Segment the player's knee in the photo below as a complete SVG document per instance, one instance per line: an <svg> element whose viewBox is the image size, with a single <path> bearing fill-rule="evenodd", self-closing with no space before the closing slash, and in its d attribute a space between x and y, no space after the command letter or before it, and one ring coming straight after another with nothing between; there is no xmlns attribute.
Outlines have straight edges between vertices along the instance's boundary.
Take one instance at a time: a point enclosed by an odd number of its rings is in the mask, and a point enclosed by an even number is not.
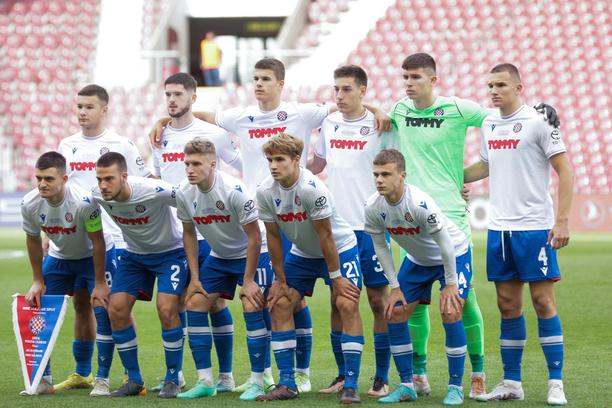
<svg viewBox="0 0 612 408"><path fill-rule="evenodd" d="M538 317L541 318L548 318L553 317L556 313L556 305L554 299L554 297L549 294L545 293L541 293L533 296L532 299L534 308Z"/></svg>
<svg viewBox="0 0 612 408"><path fill-rule="evenodd" d="M242 301L243 311L249 313L253 312L257 312L262 310L264 309L260 308L248 301L244 298L242 298Z"/></svg>
<svg viewBox="0 0 612 408"><path fill-rule="evenodd" d="M129 309L126 304L120 302L116 302L111 301L108 307L108 313L110 321L120 323L125 321L129 321L130 317Z"/></svg>
<svg viewBox="0 0 612 408"><path fill-rule="evenodd" d="M461 313L459 312L454 312L456 313L448 314L442 314L442 321L447 324L454 323L460 320L461 320Z"/></svg>
<svg viewBox="0 0 612 408"><path fill-rule="evenodd" d="M359 308L358 304L348 299L342 297L338 297L336 302L336 306L343 320L352 318L359 314Z"/></svg>
<svg viewBox="0 0 612 408"><path fill-rule="evenodd" d="M283 321L286 319L291 319L294 311L294 306L290 300L284 297L279 299L271 310L270 312L272 319L279 321Z"/></svg>
<svg viewBox="0 0 612 408"><path fill-rule="evenodd" d="M225 299L219 297L212 305L210 309L210 313L213 314L217 313L223 310L226 306L226 304Z"/></svg>
<svg viewBox="0 0 612 408"><path fill-rule="evenodd" d="M521 314L522 305L519 300L504 296L498 296L497 301L499 310L503 318L509 318L516 317Z"/></svg>
<svg viewBox="0 0 612 408"><path fill-rule="evenodd" d="M163 324L167 324L171 323L174 319L178 319L178 309L176 305L170 304L158 304L157 306L159 319Z"/></svg>
<svg viewBox="0 0 612 408"><path fill-rule="evenodd" d="M368 294L368 301L371 309L375 317L376 316L382 316L384 315L384 311L385 303L383 296L377 295L379 294L372 295Z"/></svg>
<svg viewBox="0 0 612 408"><path fill-rule="evenodd" d="M81 297L77 298L77 296L73 297L73 304L75 311L76 315L85 315L91 313L92 309L90 300L89 296L85 297Z"/></svg>

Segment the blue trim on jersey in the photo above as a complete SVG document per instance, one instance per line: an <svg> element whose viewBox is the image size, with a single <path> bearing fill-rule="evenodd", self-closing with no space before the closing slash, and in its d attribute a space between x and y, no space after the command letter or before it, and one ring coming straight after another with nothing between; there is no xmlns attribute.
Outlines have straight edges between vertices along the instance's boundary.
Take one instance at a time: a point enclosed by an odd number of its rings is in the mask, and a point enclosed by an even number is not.
<svg viewBox="0 0 612 408"><path fill-rule="evenodd" d="M219 293L222 298L230 300L234 298L236 286L238 285L242 286L246 264L246 258L234 259L225 259L212 256L208 256L199 271L199 279L207 293ZM272 266L268 253L266 252L260 254L256 272L254 279L264 293L272 283L274 276Z"/></svg>
<svg viewBox="0 0 612 408"><path fill-rule="evenodd" d="M384 274L383 268L378 261L371 236L364 231L358 230L354 230L357 240L361 267L363 274L363 282L366 287L371 288L377 288L387 286L389 282L388 281ZM389 242L389 235L385 233L385 236L388 244Z"/></svg>
<svg viewBox="0 0 612 408"><path fill-rule="evenodd" d="M546 243L550 230L516 231L499 231L489 230L487 242L487 276L489 281L505 281L513 279L518 279L523 282L532 282L548 280L560 281L560 272L556 256L556 250Z"/></svg>
<svg viewBox="0 0 612 408"><path fill-rule="evenodd" d="M426 304L430 303L432 286L435 281L440 281L440 290L445 286L444 271L443 265L429 266L422 266L414 263L407 257L405 257L398 274L398 281L407 303L418 301ZM471 254L471 249L469 249L463 254L456 257L456 268L459 284L458 288L460 297L467 300L472 277Z"/></svg>
<svg viewBox="0 0 612 408"><path fill-rule="evenodd" d="M284 266L287 283L287 285L299 292L301 296L312 296L317 278L323 278L326 285L330 286L331 282L326 263L324 258L307 258L301 257L292 253L288 253L285 259ZM341 274L361 290L362 286L362 276L358 248L355 246L339 254Z"/></svg>
<svg viewBox="0 0 612 408"><path fill-rule="evenodd" d="M121 261L118 265L118 271L115 276L111 293L125 292L141 300L151 300L156 278L158 282L158 293L178 295L182 294L187 281L187 272L185 252L182 248L156 254L137 254L126 250L121 257Z"/></svg>
<svg viewBox="0 0 612 408"><path fill-rule="evenodd" d="M56 258L50 255L44 258L42 268L43 279L46 289L45 295L73 295L75 290L82 289L86 289L91 293L95 285L93 256L77 260L68 260Z"/></svg>

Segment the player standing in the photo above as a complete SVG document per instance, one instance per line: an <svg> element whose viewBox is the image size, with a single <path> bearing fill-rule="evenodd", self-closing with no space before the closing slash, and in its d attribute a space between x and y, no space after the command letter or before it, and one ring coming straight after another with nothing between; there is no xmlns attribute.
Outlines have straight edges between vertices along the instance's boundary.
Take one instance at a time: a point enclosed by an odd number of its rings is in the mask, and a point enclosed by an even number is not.
<svg viewBox="0 0 612 408"><path fill-rule="evenodd" d="M271 138L262 148L268 160L271 176L262 182L257 191L257 200L260 211L260 216L266 227L270 255L276 276L268 295L272 317L272 345L280 375L279 385L268 393L256 398L265 401L291 399L298 395L294 378L294 358L296 342L296 330L292 313L304 295L312 295L316 279L320 277L332 287L331 300L339 310L342 323L341 345L343 352L346 375L341 403L356 403L361 401L357 391L361 357L364 342L362 324L358 306L362 279L356 238L349 226L336 212L334 199L323 183L300 165L303 142L299 139L283 133ZM293 244L288 255L283 259L281 231Z"/></svg>
<svg viewBox="0 0 612 408"><path fill-rule="evenodd" d="M181 184L177 193L177 211L179 219L183 222L183 240L191 274L191 278L186 294L189 340L198 373L198 383L189 391L179 394L178 398L194 398L216 395L218 388L213 384L210 354L212 342L207 314L218 298L233 299L236 285L242 285L241 296L247 333L247 345L252 371L248 387L240 397L241 400L254 400L256 396L264 393L264 370L269 347L268 332L263 314L265 303L264 294L274 278L266 247L263 253L258 214L253 198L241 181L216 169L217 155L215 146L210 140L197 138L186 144L184 148L186 169L188 179ZM211 252L202 265L198 261L196 228L205 237L212 248Z"/></svg>
<svg viewBox="0 0 612 408"><path fill-rule="evenodd" d="M374 115L365 108L362 103L367 87L367 74L362 68L354 65L347 65L334 70L336 105L339 111L331 114L324 120L314 154L313 160L308 167L315 175L327 168L327 185L335 198L338 214L349 223L356 235L359 251L359 257L370 306L374 316L374 346L376 362L376 371L373 384L367 395L380 397L388 394L388 373L390 361L390 352L384 308L388 289L388 282L377 259L370 236L364 232L364 204L375 191L375 187L371 180L373 158L384 144L394 143L396 139L380 134L375 128ZM327 388L319 391L323 393L331 393L340 392L344 383L345 373L344 360L341 347L342 324L337 307L332 304L332 330L330 334L333 352L339 371L338 375Z"/></svg>
<svg viewBox="0 0 612 408"><path fill-rule="evenodd" d="M162 135L162 141L159 148L153 148L154 175L173 185L178 185L185 179L184 146L195 137L202 137L210 139L215 145L220 159L233 167L238 171L242 173L242 159L238 150L234 148L228 133L224 130L194 117L192 111L193 104L196 100L197 81L187 73L177 73L167 78L164 85L166 102L168 113L172 119L164 129ZM219 363L219 379L217 384L219 392L230 391L235 387L232 371L233 327L232 316L223 299L219 298L211 307L210 319L212 323L212 332ZM205 239L198 233L199 262L201 266L211 249ZM186 313L182 307L179 314L183 329L186 330ZM181 387L184 383L182 375L182 359L181 357L179 378ZM163 382L150 389L160 391L163 385Z"/></svg>
<svg viewBox="0 0 612 408"><path fill-rule="evenodd" d="M549 369L548 405L567 405L562 380L563 358L563 333L556 307L554 283L561 278L555 252L569 243L568 219L572 200L573 174L559 130L541 121L538 113L532 108L523 104L522 97L523 87L518 70L514 65L506 63L495 66L491 71L488 84L493 105L500 110L485 120L482 127L481 161L465 169L466 184L490 176L490 215L487 245L487 274L489 280L495 282L498 304L501 315L500 346L505 378L490 393L477 397L478 400L524 400L524 394L521 383L521 365L523 349L526 341L526 326L522 308L523 284L529 283L532 302L538 318L539 339ZM559 178L558 207L556 217L549 192L551 164Z"/></svg>
<svg viewBox="0 0 612 408"><path fill-rule="evenodd" d="M101 156L96 163L96 176L99 184L93 191L94 198L120 227L127 243L127 247L115 275L108 308L112 327L112 334L124 367L127 371L128 379L119 389L111 393L112 398L147 394L138 364L136 333L130 318L130 313L136 300L151 300L156 278L158 283L157 308L162 327L162 337L167 368L164 385L158 396L162 398L174 398L180 392L178 376L179 359L182 355L183 341L183 332L178 314L181 295L187 280L186 262L179 223L170 208L176 206L175 191L171 185L160 180L128 176L125 158L120 153L110 152Z"/></svg>
<svg viewBox="0 0 612 408"><path fill-rule="evenodd" d="M94 291L93 301L95 305L102 305L108 302L108 288L104 277L106 246L102 230L100 207L93 201L90 193L67 181L65 157L56 152L47 152L40 156L36 163L37 189L27 193L22 202L21 210L28 254L33 273L33 283L26 296L26 301L30 306L41 307L40 295L72 295L75 312L75 339L73 345L73 352L76 362L76 374L90 385L91 366L95 325L90 300L90 293ZM35 394L46 394L54 392L51 374L51 365L49 360ZM49 255L43 259L43 247L40 235L42 230L50 239Z"/></svg>
<svg viewBox="0 0 612 408"><path fill-rule="evenodd" d="M470 242L467 236L441 212L434 200L415 186L405 183L406 174L404 156L394 148L380 152L374 159L373 172L378 192L369 199L365 209L365 229L372 237L377 255L392 288L388 296L385 313L389 321L389 340L395 363L400 375L400 385L389 395L378 400L381 404L415 400L417 396L413 383L412 372L413 348L407 321L421 300L430 301L432 284L437 280L441 281L440 310L446 335L446 349L450 379L443 405L456 406L463 404L462 380L466 350L466 335L461 319L461 310L468 295L472 272ZM397 277L385 238L386 232L407 252Z"/></svg>
<svg viewBox="0 0 612 408"><path fill-rule="evenodd" d="M134 143L106 128L106 117L108 112L109 96L106 90L99 85L89 84L78 91L76 104L77 118L82 131L61 140L58 150L67 160L67 172L70 182L89 192L97 184L95 172L95 163L100 156L109 151L121 153L126 159L129 175L146 177L150 175ZM90 396L106 396L110 394L109 382L108 378L114 353L111 326L107 311L101 304L94 307L97 324L95 336L98 353L98 369ZM125 242L120 230L107 213L102 211L102 219L107 248L106 267L105 274L108 286L112 286L112 280L117 262L125 248ZM90 387L91 381L74 373L67 380L55 386L56 390ZM75 352L84 353L80 345L75 345ZM80 326L75 326L75 330L82 330Z"/></svg>

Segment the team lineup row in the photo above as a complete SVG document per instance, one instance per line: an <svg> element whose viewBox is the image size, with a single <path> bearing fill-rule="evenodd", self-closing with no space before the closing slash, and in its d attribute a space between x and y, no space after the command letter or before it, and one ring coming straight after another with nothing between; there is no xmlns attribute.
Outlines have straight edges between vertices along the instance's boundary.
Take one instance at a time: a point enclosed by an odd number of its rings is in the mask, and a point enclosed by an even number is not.
<svg viewBox="0 0 612 408"><path fill-rule="evenodd" d="M367 74L357 66L342 66L334 72L336 106L280 102L285 70L281 62L267 57L255 65L254 84L258 105L217 112L192 113L196 83L188 74L176 74L166 79L165 92L170 122L162 120L152 132L154 170L151 176L133 144L104 127L109 98L103 88L91 84L80 91L76 101L82 132L62 140L57 151L43 154L36 165L38 188L25 196L22 211L34 281L26 299L39 305L39 295L73 293L77 322L73 347L77 372L53 388L49 364L39 387L40 393L92 385L91 366L94 338L98 347L98 370L91 395L142 395L145 390L138 364L136 334L130 312L136 299L151 299L156 278L158 285L157 305L167 365L165 380L157 387L160 397L196 398L238 388L243 400L284 400L310 390L309 371L312 325L305 297L312 294L315 280L321 276L331 288L331 343L339 374L322 393L342 392L341 403L360 402L357 386L364 340L358 305L362 285L366 287L374 319L376 374L369 394L384 403L411 400L430 392L425 363L429 325L427 305L435 279L441 282L440 310L444 324L450 377L444 405L463 404L462 377L466 353L472 365L470 397L482 400L523 399L519 373L526 331L521 302L523 282L529 282L540 329L540 340L549 368L548 403L565 405L562 381L563 347L560 321L556 313L553 282L559 279L555 250L568 244L567 218L571 202L572 178L555 111L545 106L548 119L521 101L523 86L513 64L496 65L488 82L495 113L467 100L435 95L435 62L428 54L413 54L402 65L407 97L396 103L388 116L362 102L367 88ZM490 176L491 214L487 254L487 277L495 283L502 317L501 340L504 380L489 393L485 391L482 319L471 282L471 242L465 198L469 193L464 184ZM223 299L232 299L238 283L246 326L251 378L236 388L231 373L231 350L222 345L233 333L232 319ZM463 147L468 126L482 127L481 160L464 170ZM186 332L198 373L198 383L183 393L182 352ZM115 345L128 377L122 388L110 393L108 375ZM548 192L550 164L560 176L559 205L556 218ZM396 276L386 237L393 239L407 253ZM388 386L389 359L392 354L401 382L391 393ZM270 349L274 354L281 378L267 394L264 387L271 384ZM219 380L214 382L210 358L213 338L219 359ZM307 162L310 133L321 128L313 159ZM221 160L243 174L241 180L217 169ZM42 230L50 239L49 255L43 260ZM314 176L327 167L327 185ZM241 148L233 146L229 133L236 135Z"/></svg>

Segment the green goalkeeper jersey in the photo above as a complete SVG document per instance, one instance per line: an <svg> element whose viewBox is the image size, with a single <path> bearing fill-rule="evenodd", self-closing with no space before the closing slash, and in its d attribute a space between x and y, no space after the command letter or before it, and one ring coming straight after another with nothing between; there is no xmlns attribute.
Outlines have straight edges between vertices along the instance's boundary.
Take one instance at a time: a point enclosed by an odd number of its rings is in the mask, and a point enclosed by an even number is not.
<svg viewBox="0 0 612 408"><path fill-rule="evenodd" d="M445 214L459 226L467 235L471 237L466 204L459 193L463 185L464 147L468 126L479 127L490 112L475 102L454 97L438 96L432 106L422 110L416 109L412 100L406 97L395 104L390 113L391 120L398 133L400 149L406 160L407 181L429 194Z"/></svg>

